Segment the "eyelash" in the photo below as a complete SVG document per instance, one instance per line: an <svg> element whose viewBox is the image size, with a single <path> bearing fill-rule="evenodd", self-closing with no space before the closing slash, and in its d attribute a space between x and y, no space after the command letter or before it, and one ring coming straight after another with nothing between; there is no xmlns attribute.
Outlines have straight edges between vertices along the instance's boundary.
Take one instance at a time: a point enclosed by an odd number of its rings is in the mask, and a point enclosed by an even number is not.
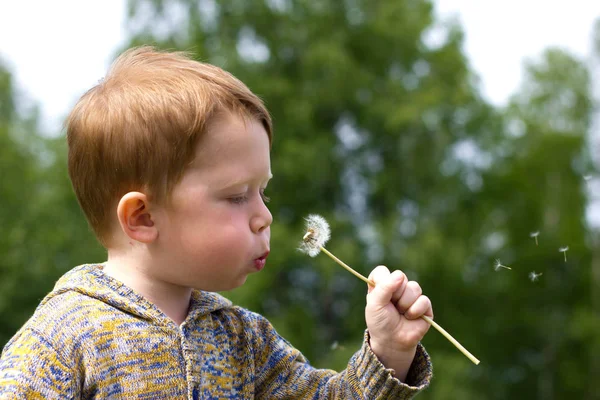
<svg viewBox="0 0 600 400"><path fill-rule="evenodd" d="M242 204L248 201L248 196L244 195L245 196L240 196L231 198L228 200L234 204ZM270 198L264 194L264 191L261 191L260 195L264 203L268 203L270 200Z"/></svg>

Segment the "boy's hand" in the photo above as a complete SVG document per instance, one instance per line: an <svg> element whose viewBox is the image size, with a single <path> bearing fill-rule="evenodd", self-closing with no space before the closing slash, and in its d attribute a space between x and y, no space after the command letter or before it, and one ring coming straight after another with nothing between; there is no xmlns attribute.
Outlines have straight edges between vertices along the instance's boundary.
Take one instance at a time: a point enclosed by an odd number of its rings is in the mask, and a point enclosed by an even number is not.
<svg viewBox="0 0 600 400"><path fill-rule="evenodd" d="M367 326L370 336L370 346L373 352L386 367L394 370L397 378L404 381L416 352L417 345L431 326L420 316L425 315L433 318L432 306L428 297L423 295L421 288L417 282L408 280L405 274L397 269L392 273L384 266L377 266L368 277L376 284L374 288L369 285L365 314Z"/></svg>

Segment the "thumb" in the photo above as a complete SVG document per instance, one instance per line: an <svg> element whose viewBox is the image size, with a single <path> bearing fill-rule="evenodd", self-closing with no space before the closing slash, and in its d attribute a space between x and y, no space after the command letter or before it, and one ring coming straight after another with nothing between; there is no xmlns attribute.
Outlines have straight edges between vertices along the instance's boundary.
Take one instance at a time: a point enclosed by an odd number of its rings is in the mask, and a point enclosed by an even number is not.
<svg viewBox="0 0 600 400"><path fill-rule="evenodd" d="M390 304L393 295L403 282L403 274L399 271L395 271L391 274L381 274L373 273L371 276L371 280L375 283L375 287L371 289L367 297L367 302L376 308L383 308Z"/></svg>

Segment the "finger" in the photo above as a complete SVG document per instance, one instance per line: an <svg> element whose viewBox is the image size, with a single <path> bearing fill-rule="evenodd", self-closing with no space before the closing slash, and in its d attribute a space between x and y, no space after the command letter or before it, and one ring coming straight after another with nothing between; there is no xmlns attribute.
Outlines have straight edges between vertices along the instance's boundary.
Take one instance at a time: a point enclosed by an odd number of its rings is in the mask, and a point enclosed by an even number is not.
<svg viewBox="0 0 600 400"><path fill-rule="evenodd" d="M416 300L407 310L404 314L405 317L410 320L417 319L424 315L429 315L427 316L433 317L432 306L430 299L424 295L420 295Z"/></svg>
<svg viewBox="0 0 600 400"><path fill-rule="evenodd" d="M410 281L406 283L406 287L401 297L396 303L396 307L400 313L404 314L422 294L422 290L419 284L415 281Z"/></svg>
<svg viewBox="0 0 600 400"><path fill-rule="evenodd" d="M387 278L390 274L389 270L386 266L380 265L375 268L372 271L369 275L368 279L373 282L377 285L377 282L381 282ZM373 286L369 285L368 286L368 293L370 293L374 288Z"/></svg>
<svg viewBox="0 0 600 400"><path fill-rule="evenodd" d="M398 274L390 274L384 278L379 278L378 276L374 276L374 278L376 285L374 289L367 295L367 301L372 307L381 308L389 306L391 302L392 296L402 283L402 276Z"/></svg>
<svg viewBox="0 0 600 400"><path fill-rule="evenodd" d="M408 278L406 276L403 272L399 270L396 270L390 274L396 277L401 280L401 282L400 286L396 289L392 295L391 302L395 303L400 299L406 288L408 282Z"/></svg>
<svg viewBox="0 0 600 400"><path fill-rule="evenodd" d="M390 274L390 273L389 269L385 266L383 265L379 265L371 271L370 276L369 274L369 279L373 281L377 284L378 282L383 280L387 278Z"/></svg>

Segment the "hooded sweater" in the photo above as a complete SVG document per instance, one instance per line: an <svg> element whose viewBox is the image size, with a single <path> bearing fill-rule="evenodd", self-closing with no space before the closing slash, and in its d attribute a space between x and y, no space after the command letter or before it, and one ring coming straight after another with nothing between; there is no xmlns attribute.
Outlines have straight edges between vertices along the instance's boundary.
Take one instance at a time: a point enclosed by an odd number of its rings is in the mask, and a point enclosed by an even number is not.
<svg viewBox="0 0 600 400"><path fill-rule="evenodd" d="M279 335L268 321L260 315L237 306L216 293L193 291L187 318L179 327L154 305L132 289L103 273L101 264L79 266L60 278L53 291L44 298L30 319L5 346L0 359L0 399L28 398L33 399L329 399L409 399L428 386L432 373L430 358L420 344L405 383L393 377L393 371L385 368L370 349L367 332L361 349L351 358L346 369L340 373L312 367L301 353Z"/></svg>

